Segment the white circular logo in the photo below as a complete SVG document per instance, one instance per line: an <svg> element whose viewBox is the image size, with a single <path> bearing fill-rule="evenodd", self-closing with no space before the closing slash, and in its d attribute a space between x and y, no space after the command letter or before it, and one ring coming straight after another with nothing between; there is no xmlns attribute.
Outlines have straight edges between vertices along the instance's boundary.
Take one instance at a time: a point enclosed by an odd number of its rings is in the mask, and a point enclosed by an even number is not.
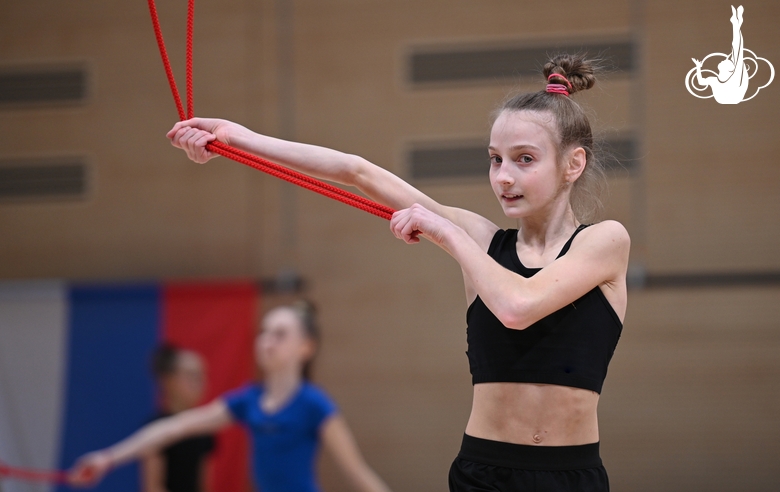
<svg viewBox="0 0 780 492"><path fill-rule="evenodd" d="M719 104L736 104L754 98L760 90L768 86L773 80L775 73L773 65L766 59L756 55L753 51L745 48L741 31L744 9L742 5L736 9L732 6L732 15L730 19L733 29L732 50L729 55L722 53L714 53L707 55L703 60L692 59L695 65L686 75L685 80L686 89L695 97L704 99L714 97ZM760 61L767 65L770 73L768 81L746 97L750 80L759 72ZM721 59L717 66L718 72L701 68L709 58ZM707 95L701 95L697 93L706 93L709 87L711 94Z"/></svg>

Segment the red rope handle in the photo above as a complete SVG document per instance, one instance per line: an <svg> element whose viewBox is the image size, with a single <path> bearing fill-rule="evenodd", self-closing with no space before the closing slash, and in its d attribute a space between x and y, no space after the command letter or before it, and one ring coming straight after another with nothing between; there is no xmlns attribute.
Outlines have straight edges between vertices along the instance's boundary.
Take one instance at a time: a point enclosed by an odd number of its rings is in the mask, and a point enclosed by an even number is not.
<svg viewBox="0 0 780 492"><path fill-rule="evenodd" d="M395 211L391 208L324 182L241 150L215 140L206 146L207 150L229 158L243 164L271 175L359 209L389 220ZM193 118L193 84L192 69L194 18L194 0L188 0L186 52L186 91L187 111L186 116L184 110L164 43L158 15L154 0L148 0L149 9L156 38L161 57L172 93L181 120Z"/></svg>
<svg viewBox="0 0 780 492"><path fill-rule="evenodd" d="M68 476L67 472L58 470L52 471L37 470L10 466L0 461L0 477L11 478L22 480L31 481L46 482L58 484L64 484L68 483Z"/></svg>

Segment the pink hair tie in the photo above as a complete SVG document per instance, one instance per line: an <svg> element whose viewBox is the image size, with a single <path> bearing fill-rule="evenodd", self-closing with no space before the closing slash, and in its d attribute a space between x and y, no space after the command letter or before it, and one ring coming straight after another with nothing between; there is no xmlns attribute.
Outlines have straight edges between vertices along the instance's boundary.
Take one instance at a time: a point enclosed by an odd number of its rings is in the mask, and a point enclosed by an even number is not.
<svg viewBox="0 0 780 492"><path fill-rule="evenodd" d="M553 93L561 94L569 96L572 89L572 85L565 76L558 74L550 74L547 79L548 83L553 77L561 79L566 82L566 85L554 83L548 84L546 88L546 92Z"/></svg>
<svg viewBox="0 0 780 492"><path fill-rule="evenodd" d="M546 92L551 93L564 94L562 95L568 96L570 95L568 90L566 86L562 84L548 84L546 87Z"/></svg>

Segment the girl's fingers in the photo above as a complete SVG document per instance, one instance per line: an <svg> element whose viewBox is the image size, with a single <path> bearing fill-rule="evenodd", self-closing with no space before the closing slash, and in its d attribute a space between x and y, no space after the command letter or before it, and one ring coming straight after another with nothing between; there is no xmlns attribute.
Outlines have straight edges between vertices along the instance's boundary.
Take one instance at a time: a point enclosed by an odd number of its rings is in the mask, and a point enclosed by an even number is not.
<svg viewBox="0 0 780 492"><path fill-rule="evenodd" d="M409 244L420 242L419 234L424 234L425 222L427 209L417 205L413 205L412 207L395 213L391 221L391 228L393 233L397 238L402 240Z"/></svg>
<svg viewBox="0 0 780 492"><path fill-rule="evenodd" d="M206 149L208 144L218 139L216 132L220 132L224 122L216 119L194 118L187 120L175 123L166 135L173 146L184 150L188 158L198 163L205 163L218 155Z"/></svg>
<svg viewBox="0 0 780 492"><path fill-rule="evenodd" d="M394 214L391 224L391 230L395 237L402 240L408 244L411 244L419 242L419 235L421 231L419 229L418 221L413 210L407 209Z"/></svg>
<svg viewBox="0 0 780 492"><path fill-rule="evenodd" d="M92 484L98 480L99 476L98 470L93 465L81 465L69 473L69 479L70 483L79 486L84 486Z"/></svg>
<svg viewBox="0 0 780 492"><path fill-rule="evenodd" d="M418 236L422 233L419 226L419 222L409 220L405 225L403 231L403 237L405 241L409 244L418 243L420 240Z"/></svg>
<svg viewBox="0 0 780 492"><path fill-rule="evenodd" d="M186 125L182 122L176 122L169 132L167 132L166 137L170 139L174 139L173 138L179 130L181 128L188 125Z"/></svg>
<svg viewBox="0 0 780 492"><path fill-rule="evenodd" d="M196 145L204 147L210 142L216 139L216 136L212 134L205 132L201 135L196 142Z"/></svg>
<svg viewBox="0 0 780 492"><path fill-rule="evenodd" d="M183 132L183 127L178 127L177 129L178 123L167 135L170 140L172 145L178 148L182 148L180 141L180 137Z"/></svg>
<svg viewBox="0 0 780 492"><path fill-rule="evenodd" d="M197 130L190 127L185 126L180 128L174 137L174 145L182 149L186 149L188 140L191 134Z"/></svg>
<svg viewBox="0 0 780 492"><path fill-rule="evenodd" d="M180 128L173 136L172 140L172 144L176 147L183 149L191 160L201 163L205 162L212 157L211 153L205 150L205 147L208 142L213 141L216 137L212 134L208 132L194 128L185 126Z"/></svg>
<svg viewBox="0 0 780 492"><path fill-rule="evenodd" d="M186 145L192 149L197 149L197 142L201 136L205 133L201 130L194 129L190 129L185 136L186 141Z"/></svg>
<svg viewBox="0 0 780 492"><path fill-rule="evenodd" d="M404 231L405 231L406 226L411 219L411 212L408 208L395 214L391 223L391 229L395 237L402 240L406 240Z"/></svg>
<svg viewBox="0 0 780 492"><path fill-rule="evenodd" d="M192 118L192 119L181 121L176 122L172 128L167 134L167 138L172 138L172 136L178 132L178 130L184 127L188 127L206 130L208 128L208 124L207 120L200 118Z"/></svg>

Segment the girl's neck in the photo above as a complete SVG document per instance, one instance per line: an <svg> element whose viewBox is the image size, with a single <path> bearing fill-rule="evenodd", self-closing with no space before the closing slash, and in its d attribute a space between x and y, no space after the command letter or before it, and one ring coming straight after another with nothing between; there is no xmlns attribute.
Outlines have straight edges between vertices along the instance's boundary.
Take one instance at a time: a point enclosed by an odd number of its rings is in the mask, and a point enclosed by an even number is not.
<svg viewBox="0 0 780 492"><path fill-rule="evenodd" d="M561 210L554 210L549 213L534 216L519 218L517 222L519 233L519 238L523 243L533 247L539 247L543 248L545 244L556 242L561 236L569 236L579 224L568 201L562 206L557 207Z"/></svg>
<svg viewBox="0 0 780 492"><path fill-rule="evenodd" d="M289 401L298 390L303 382L300 368L296 367L290 369L278 370L271 373L266 373L264 380L264 392L261 399L261 405L265 411L275 411Z"/></svg>

